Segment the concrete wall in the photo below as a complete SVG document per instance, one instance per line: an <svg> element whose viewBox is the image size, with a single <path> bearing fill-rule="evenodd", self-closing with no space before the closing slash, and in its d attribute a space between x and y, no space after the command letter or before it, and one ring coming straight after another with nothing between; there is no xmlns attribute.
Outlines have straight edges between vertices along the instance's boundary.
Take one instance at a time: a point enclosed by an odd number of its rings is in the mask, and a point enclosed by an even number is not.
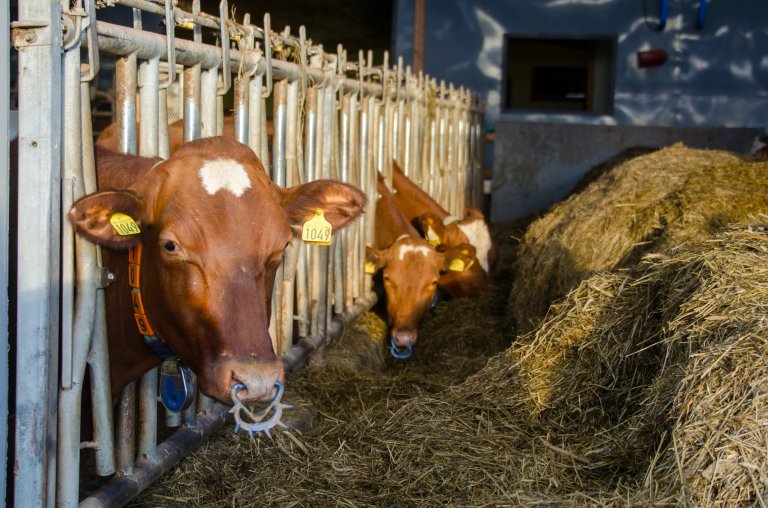
<svg viewBox="0 0 768 508"><path fill-rule="evenodd" d="M584 174L592 167L631 147L662 147L681 141L688 147L722 149L748 154L755 137L762 129L744 128L658 127L642 126L591 125L545 122L502 121L496 123L496 140L494 144L494 166L491 217L493 222L513 220L545 209L565 197Z"/></svg>
<svg viewBox="0 0 768 508"><path fill-rule="evenodd" d="M744 0L707 0L703 27L696 25L701 0L669 0L666 26L660 31L658 24L662 0L426 0L425 73L469 88L487 98L486 129L495 131L493 170L492 220L509 220L541 210L562 198L588 169L630 146L664 146L680 140L697 147L726 148L747 153L756 134L768 126L768 1ZM616 39L616 57L613 74L613 111L609 114L521 112L502 111L500 102L505 37L612 37ZM413 0L395 0L393 53L410 63L413 31ZM670 59L660 67L638 68L636 52L650 49L665 49Z"/></svg>
<svg viewBox="0 0 768 508"><path fill-rule="evenodd" d="M670 125L741 127L765 127L768 123L768 65L768 2L760 0L707 0L703 28L697 29L696 21L700 0L669 0L669 16L664 30L657 31L661 0L426 0L425 73L466 87L487 98L487 125L492 126L496 119L630 125ZM610 115L553 115L530 113L511 113L500 111L500 100L504 36L535 37L617 37L617 52L614 79L614 113ZM407 62L411 60L413 27L413 0L396 0L393 51ZM660 67L640 69L636 63L636 51L655 48L667 50L669 61Z"/></svg>

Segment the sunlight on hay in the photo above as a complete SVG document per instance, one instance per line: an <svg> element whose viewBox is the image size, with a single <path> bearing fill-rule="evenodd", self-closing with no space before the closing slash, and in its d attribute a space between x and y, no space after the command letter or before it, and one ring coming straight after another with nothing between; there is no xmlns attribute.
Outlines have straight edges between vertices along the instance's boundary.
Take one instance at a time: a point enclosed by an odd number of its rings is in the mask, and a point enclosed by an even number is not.
<svg viewBox="0 0 768 508"><path fill-rule="evenodd" d="M677 145L624 161L594 178L582 191L559 204L530 226L522 241L515 269L516 277L509 298L509 313L521 333L532 330L545 314L549 305L566 294L582 280L597 272L632 266L647 252L678 247L711 235L718 228L764 210L768 204L768 164L746 161L734 154L722 151L692 149Z"/></svg>

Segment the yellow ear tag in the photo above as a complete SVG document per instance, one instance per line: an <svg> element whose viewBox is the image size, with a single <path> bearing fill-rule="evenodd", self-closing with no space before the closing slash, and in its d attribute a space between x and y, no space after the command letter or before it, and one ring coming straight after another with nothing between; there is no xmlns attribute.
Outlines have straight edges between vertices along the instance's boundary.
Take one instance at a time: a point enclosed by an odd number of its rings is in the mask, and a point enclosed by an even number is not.
<svg viewBox="0 0 768 508"><path fill-rule="evenodd" d="M364 270L366 274L375 274L377 266L374 263L370 261L366 261L364 266Z"/></svg>
<svg viewBox="0 0 768 508"><path fill-rule="evenodd" d="M463 272L465 269L465 265L464 261L460 258L456 258L452 260L451 261L449 265L449 270L452 271L459 272Z"/></svg>
<svg viewBox="0 0 768 508"><path fill-rule="evenodd" d="M436 246L440 245L441 241L439 235L438 236L431 227L428 227L426 233L426 239L428 243L434 246Z"/></svg>
<svg viewBox="0 0 768 508"><path fill-rule="evenodd" d="M141 232L138 226L130 216L120 213L116 213L110 216L110 222L117 233L121 236L126 236L138 234Z"/></svg>
<svg viewBox="0 0 768 508"><path fill-rule="evenodd" d="M302 239L305 243L313 245L331 245L332 241L332 226L324 217L324 213L322 209L317 209L314 216L306 222L304 223L302 231Z"/></svg>

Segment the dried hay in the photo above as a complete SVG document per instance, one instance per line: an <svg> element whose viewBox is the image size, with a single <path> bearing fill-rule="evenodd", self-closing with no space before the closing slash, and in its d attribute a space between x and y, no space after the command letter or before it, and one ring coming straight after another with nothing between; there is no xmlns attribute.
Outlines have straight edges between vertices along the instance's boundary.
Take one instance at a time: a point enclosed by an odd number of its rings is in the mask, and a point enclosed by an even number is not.
<svg viewBox="0 0 768 508"><path fill-rule="evenodd" d="M270 440L233 434L229 427L132 504L136 506L459 506L637 506L762 506L768 498L768 268L768 237L747 231L743 224L710 239L673 250L649 253L634 269L597 274L583 282L551 309L542 326L478 368L489 354L504 347L502 286L470 310L487 313L484 321L468 313L465 302L448 302L428 324L413 364L388 364L382 373L308 369L290 380L290 402L302 400L316 409L318 424L312 432L279 432ZM485 345L472 339L487 334Z"/></svg>
<svg viewBox="0 0 768 508"><path fill-rule="evenodd" d="M692 149L677 145L627 160L623 156L590 172L586 178L590 183L580 192L568 198L531 225L523 238L515 270L516 276L509 299L509 315L520 333L535 329L551 303L564 296L582 280L598 272L633 266L644 253L677 247L712 235L718 227L745 219L748 215L765 209L768 204L768 164L746 161L731 152ZM604 172L596 177L597 170Z"/></svg>

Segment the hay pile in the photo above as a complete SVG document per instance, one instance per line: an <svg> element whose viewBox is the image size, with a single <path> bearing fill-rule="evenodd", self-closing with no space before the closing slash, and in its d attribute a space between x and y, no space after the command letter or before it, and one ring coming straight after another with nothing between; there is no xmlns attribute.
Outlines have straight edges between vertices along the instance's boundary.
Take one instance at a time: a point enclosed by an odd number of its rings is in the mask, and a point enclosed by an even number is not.
<svg viewBox="0 0 768 508"><path fill-rule="evenodd" d="M751 506L767 504L768 488L768 237L741 224L709 239L672 250L649 252L635 268L597 274L581 282L564 300L552 307L542 326L478 368L492 351L501 349L509 338L498 328L503 321L503 288L472 304L489 317L458 320L465 302L448 302L426 326L423 347L407 366L390 362L381 373L342 370L306 371L290 380L290 402L314 406L318 423L311 432L278 432L273 439L250 440L228 428L135 501L133 506L412 506L508 504L530 506L634 505ZM472 339L495 327L482 345Z"/></svg>
<svg viewBox="0 0 768 508"><path fill-rule="evenodd" d="M587 180L592 180L583 190L564 201L531 225L523 239L515 270L516 276L509 299L509 317L520 333L532 330L538 325L551 303L564 296L582 280L598 272L633 266L647 252L675 248L710 236L720 227L766 209L768 205L768 164L746 161L730 152L692 149L677 145L627 160L618 158L614 167L601 167L602 175L589 174Z"/></svg>

